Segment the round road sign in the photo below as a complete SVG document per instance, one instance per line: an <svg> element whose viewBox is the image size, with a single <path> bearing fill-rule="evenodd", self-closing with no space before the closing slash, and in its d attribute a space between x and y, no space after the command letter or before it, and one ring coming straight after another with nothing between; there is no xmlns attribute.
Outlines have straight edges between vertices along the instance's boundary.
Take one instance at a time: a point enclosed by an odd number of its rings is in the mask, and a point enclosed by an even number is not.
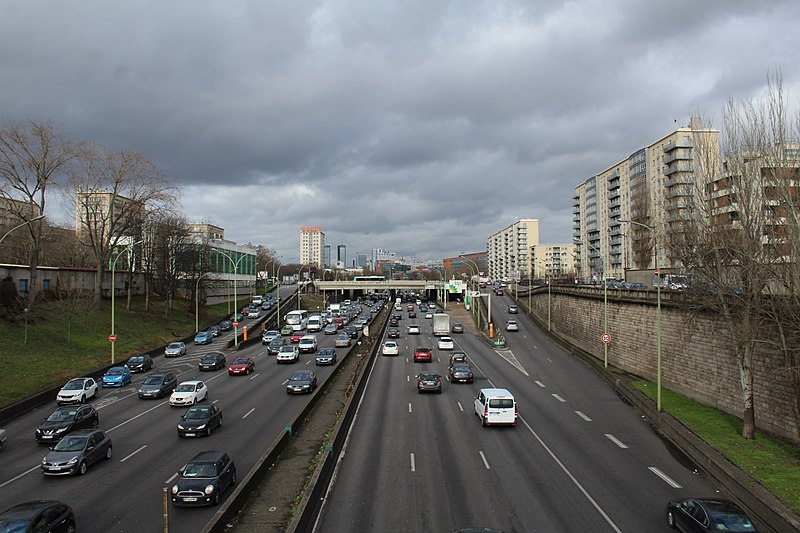
<svg viewBox="0 0 800 533"><path fill-rule="evenodd" d="M112 334L111 333L108 338L111 343L115 342L117 338L116 335Z"/></svg>
<svg viewBox="0 0 800 533"><path fill-rule="evenodd" d="M611 334L607 333L603 333L605 334L602 334L600 339L602 342L607 344L611 342L612 339Z"/></svg>
<svg viewBox="0 0 800 533"><path fill-rule="evenodd" d="M238 325L239 325L237 321L234 321L232 325L234 326L232 327L238 327Z"/></svg>

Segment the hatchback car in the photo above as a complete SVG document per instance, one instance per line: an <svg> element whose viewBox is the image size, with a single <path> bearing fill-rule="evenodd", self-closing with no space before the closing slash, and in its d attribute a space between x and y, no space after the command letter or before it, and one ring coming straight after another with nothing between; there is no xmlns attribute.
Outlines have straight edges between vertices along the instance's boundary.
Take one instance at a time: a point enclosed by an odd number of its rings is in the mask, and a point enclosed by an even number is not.
<svg viewBox="0 0 800 533"><path fill-rule="evenodd" d="M458 363L467 363L467 356L465 352L461 351L454 351L451 355L448 363L452 366L452 365Z"/></svg>
<svg viewBox="0 0 800 533"><path fill-rule="evenodd" d="M262 345L266 345L270 343L274 339L280 337L280 332L277 330L268 330L263 333L262 338Z"/></svg>
<svg viewBox="0 0 800 533"><path fill-rule="evenodd" d="M149 398L159 398L172 392L177 384L177 380L173 371L158 371L150 374L145 379L138 391L138 395L140 399Z"/></svg>
<svg viewBox="0 0 800 533"><path fill-rule="evenodd" d="M410 324L407 328L407 333L410 335L419 335L420 333L420 329L419 325L415 324Z"/></svg>
<svg viewBox="0 0 800 533"><path fill-rule="evenodd" d="M422 347L417 347L414 351L414 357L413 355L414 362L432 362L432 352L430 348Z"/></svg>
<svg viewBox="0 0 800 533"><path fill-rule="evenodd" d="M290 325L284 325L280 330L281 335L284 336L289 336L293 334L294 332L294 328Z"/></svg>
<svg viewBox="0 0 800 533"><path fill-rule="evenodd" d="M417 385L418 393L421 394L424 392L435 392L441 394L442 390L442 385L441 376L435 372L421 372L417 378Z"/></svg>
<svg viewBox="0 0 800 533"><path fill-rule="evenodd" d="M132 379L132 374L127 366L116 366L108 369L103 376L101 381L102 387L121 387L131 383Z"/></svg>
<svg viewBox="0 0 800 533"><path fill-rule="evenodd" d="M0 513L0 531L19 532L39 531L51 533L74 532L76 527L76 523L74 511L71 507L62 502L53 500L39 500L18 504Z"/></svg>
<svg viewBox="0 0 800 533"><path fill-rule="evenodd" d="M473 372L471 366L466 363L455 363L450 366L449 374L451 383L460 382L473 383L474 381Z"/></svg>
<svg viewBox="0 0 800 533"><path fill-rule="evenodd" d="M250 319L256 319L260 317L260 307L254 307L256 308L251 308L248 312L247 317Z"/></svg>
<svg viewBox="0 0 800 533"><path fill-rule="evenodd" d="M425 318L428 319L433 319L433 314L429 312L427 314L426 312Z"/></svg>
<svg viewBox="0 0 800 533"><path fill-rule="evenodd" d="M508 313L513 314L517 314L518 312L518 307L515 305L509 305L508 309Z"/></svg>
<svg viewBox="0 0 800 533"><path fill-rule="evenodd" d="M177 479L170 489L172 504L178 506L194 506L217 505L224 490L236 484L236 468L234 463L227 453L220 451L206 451L198 454L179 471Z"/></svg>
<svg viewBox="0 0 800 533"><path fill-rule="evenodd" d="M400 329L395 327L396 328L389 328L387 331L387 338L399 338L400 336Z"/></svg>
<svg viewBox="0 0 800 533"><path fill-rule="evenodd" d="M208 332L210 333L212 337L217 337L219 336L221 332L220 328L216 325L212 325L207 328Z"/></svg>
<svg viewBox="0 0 800 533"><path fill-rule="evenodd" d="M91 398L97 398L99 394L99 388L97 382L91 377L73 378L63 386L57 394L56 400L58 405L77 403L84 403Z"/></svg>
<svg viewBox="0 0 800 533"><path fill-rule="evenodd" d="M86 429L71 432L61 439L43 459L41 465L42 473L48 475L65 475L74 474L81 475L85 474L89 466L103 459L110 460L112 456L112 442L102 429Z"/></svg>
<svg viewBox="0 0 800 533"><path fill-rule="evenodd" d="M208 390L207 386L203 381L195 380L189 380L179 384L172 393L169 399L170 406L178 406L193 405L208 398Z"/></svg>
<svg viewBox="0 0 800 533"><path fill-rule="evenodd" d="M229 331L233 329L232 321L227 319L226 320L222 320L219 324L219 329L222 331Z"/></svg>
<svg viewBox="0 0 800 533"><path fill-rule="evenodd" d="M217 370L221 368L225 368L227 364L226 358L224 354L220 352L210 352L202 357L199 361L198 368L201 371L210 371Z"/></svg>
<svg viewBox="0 0 800 533"><path fill-rule="evenodd" d="M223 422L222 410L216 404L208 404L210 405L194 406L190 407L182 416L177 425L178 437L210 436L212 431L216 428L222 426Z"/></svg>
<svg viewBox="0 0 800 533"><path fill-rule="evenodd" d="M757 532L756 527L743 510L734 503L724 499L694 499L690 498L670 501L667 506L667 523L671 528L676 528L685 533L726 531L727 532L746 533Z"/></svg>
<svg viewBox="0 0 800 533"><path fill-rule="evenodd" d="M351 343L351 337L346 334L341 334L336 337L334 341L335 347L349 347Z"/></svg>
<svg viewBox="0 0 800 533"><path fill-rule="evenodd" d="M177 357L182 356L186 354L186 345L182 342L175 342L168 345L165 349L165 357Z"/></svg>
<svg viewBox="0 0 800 533"><path fill-rule="evenodd" d="M297 347L292 345L288 345L281 347L276 357L276 362L281 363L293 363L299 361L299 351Z"/></svg>
<svg viewBox="0 0 800 533"><path fill-rule="evenodd" d="M213 336L208 330L204 330L197 333L194 338L194 345L203 345L210 344L213 340Z"/></svg>
<svg viewBox="0 0 800 533"><path fill-rule="evenodd" d="M305 334L301 331L295 331L290 337L290 342L293 344L298 344L301 338L302 339L303 338Z"/></svg>
<svg viewBox="0 0 800 533"><path fill-rule="evenodd" d="M282 337L279 337L272 339L267 347L267 353L270 355L277 355L282 347L286 345L286 340Z"/></svg>
<svg viewBox="0 0 800 533"><path fill-rule="evenodd" d="M331 348L321 348L318 352L315 358L315 363L317 366L324 365L331 365L336 363L337 359L337 355L335 349Z"/></svg>
<svg viewBox="0 0 800 533"><path fill-rule="evenodd" d="M38 443L46 443L57 442L65 435L75 430L81 429L96 428L99 424L99 414L92 405L81 405L77 406L61 407L52 412L49 416L36 427L35 432L35 438Z"/></svg>
<svg viewBox="0 0 800 533"><path fill-rule="evenodd" d="M509 320L506 322L505 329L507 331L518 331L519 329L518 324L516 320Z"/></svg>
<svg viewBox="0 0 800 533"><path fill-rule="evenodd" d="M142 355L133 356L127 360L126 365L132 373L137 373L149 371L153 368L153 359L147 354L140 354Z"/></svg>
<svg viewBox="0 0 800 533"><path fill-rule="evenodd" d="M417 316L416 312L412 311L409 311L407 315L408 318L416 318Z"/></svg>
<svg viewBox="0 0 800 533"><path fill-rule="evenodd" d="M252 357L244 356L239 356L234 359L228 367L228 375L248 375L256 370L256 365L254 360Z"/></svg>
<svg viewBox="0 0 800 533"><path fill-rule="evenodd" d="M323 332L326 335L333 335L337 334L338 330L337 326L333 324L329 324L324 327Z"/></svg>
<svg viewBox="0 0 800 533"><path fill-rule="evenodd" d="M396 341L385 341L382 347L382 355L387 356L395 356L399 355L399 347Z"/></svg>
<svg viewBox="0 0 800 533"><path fill-rule="evenodd" d="M300 393L311 393L317 388L317 380L316 375L313 371L305 370L298 370L291 375L287 383L287 394Z"/></svg>
<svg viewBox="0 0 800 533"><path fill-rule="evenodd" d="M343 330L351 339L357 339L359 334L359 328L354 325L350 326L346 326Z"/></svg>
<svg viewBox="0 0 800 533"><path fill-rule="evenodd" d="M439 350L454 350L454 342L452 338L448 336L443 336L438 338L437 346Z"/></svg>
<svg viewBox="0 0 800 533"><path fill-rule="evenodd" d="M459 323L453 323L451 330L452 333L463 333L464 329L463 324Z"/></svg>

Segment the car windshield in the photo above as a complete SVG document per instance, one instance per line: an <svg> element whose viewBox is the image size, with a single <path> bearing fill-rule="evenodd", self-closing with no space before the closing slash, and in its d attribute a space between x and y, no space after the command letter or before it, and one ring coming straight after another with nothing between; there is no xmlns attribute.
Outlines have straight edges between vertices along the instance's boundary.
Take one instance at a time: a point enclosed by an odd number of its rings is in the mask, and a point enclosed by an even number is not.
<svg viewBox="0 0 800 533"><path fill-rule="evenodd" d="M65 390L82 390L83 388L83 380L71 380L62 388Z"/></svg>
<svg viewBox="0 0 800 533"><path fill-rule="evenodd" d="M142 383L145 385L160 385L162 382L163 377L158 376L150 376Z"/></svg>
<svg viewBox="0 0 800 533"><path fill-rule="evenodd" d="M310 375L307 373L299 373L291 376L290 381L307 381L310 379Z"/></svg>
<svg viewBox="0 0 800 533"><path fill-rule="evenodd" d="M131 364L137 364L142 363L145 361L144 357L140 356L130 357L129 362Z"/></svg>
<svg viewBox="0 0 800 533"><path fill-rule="evenodd" d="M174 343L173 343L168 346L168 349L179 349L181 348L180 344Z"/></svg>
<svg viewBox="0 0 800 533"><path fill-rule="evenodd" d="M214 362L217 358L217 356L215 355L209 355L211 354L204 356L202 359L202 361L207 362Z"/></svg>
<svg viewBox="0 0 800 533"><path fill-rule="evenodd" d="M86 443L87 437L75 437L65 436L53 449L54 451L65 452L71 452L80 451L84 449Z"/></svg>
<svg viewBox="0 0 800 533"><path fill-rule="evenodd" d="M59 410L52 413L47 419L49 421L58 422L72 420L75 416L78 410Z"/></svg>
<svg viewBox="0 0 800 533"><path fill-rule="evenodd" d="M244 365L248 364L248 359L242 358L238 358L233 361L233 364L238 365Z"/></svg>
<svg viewBox="0 0 800 533"><path fill-rule="evenodd" d="M420 380L425 381L434 381L440 378L438 374L421 374L420 376Z"/></svg>
<svg viewBox="0 0 800 533"><path fill-rule="evenodd" d="M194 384L181 384L176 387L175 392L194 392L196 387Z"/></svg>
<svg viewBox="0 0 800 533"><path fill-rule="evenodd" d="M470 367L466 365L454 365L453 367L453 371L456 372L468 372L470 369Z"/></svg>
<svg viewBox="0 0 800 533"><path fill-rule="evenodd" d="M120 367L114 367L116 368L112 368L107 371L106 375L112 376L117 375L122 375L124 372L122 368Z"/></svg>
<svg viewBox="0 0 800 533"><path fill-rule="evenodd" d="M203 407L193 407L188 410L184 416L185 419L205 419L209 417L209 408Z"/></svg>
<svg viewBox="0 0 800 533"><path fill-rule="evenodd" d="M183 472L183 477L200 478L207 478L216 477L216 469L214 463L188 463Z"/></svg>

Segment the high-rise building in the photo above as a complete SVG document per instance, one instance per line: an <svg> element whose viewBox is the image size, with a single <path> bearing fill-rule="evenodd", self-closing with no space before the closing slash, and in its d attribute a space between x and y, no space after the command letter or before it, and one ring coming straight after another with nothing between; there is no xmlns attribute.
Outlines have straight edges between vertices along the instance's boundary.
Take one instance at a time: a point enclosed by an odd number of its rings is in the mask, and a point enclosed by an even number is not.
<svg viewBox="0 0 800 533"><path fill-rule="evenodd" d="M301 233L300 238L300 261L302 265L312 264L321 268L324 267L323 255L323 251L325 244L325 236L320 227L305 226L300 228Z"/></svg>
<svg viewBox="0 0 800 533"><path fill-rule="evenodd" d="M539 244L539 221L535 219L521 219L492 235L487 239L487 255L490 279L494 280L501 279L521 279L532 275L532 264L530 260L531 248Z"/></svg>
<svg viewBox="0 0 800 533"><path fill-rule="evenodd" d="M337 246L337 268L347 268L346 255L346 245L341 244Z"/></svg>
<svg viewBox="0 0 800 533"><path fill-rule="evenodd" d="M145 205L141 202L136 201L120 195L107 192L85 192L77 191L76 231L80 239L86 240L89 233L95 233L94 238L102 240L119 239L140 234L145 218Z"/></svg>
<svg viewBox="0 0 800 533"><path fill-rule="evenodd" d="M354 263L354 266L358 268L365 268L367 265L367 255L363 253L357 253L356 256Z"/></svg>
<svg viewBox="0 0 800 533"><path fill-rule="evenodd" d="M325 244L323 247L323 267L327 269L331 268L332 264L331 259L331 248L329 244Z"/></svg>

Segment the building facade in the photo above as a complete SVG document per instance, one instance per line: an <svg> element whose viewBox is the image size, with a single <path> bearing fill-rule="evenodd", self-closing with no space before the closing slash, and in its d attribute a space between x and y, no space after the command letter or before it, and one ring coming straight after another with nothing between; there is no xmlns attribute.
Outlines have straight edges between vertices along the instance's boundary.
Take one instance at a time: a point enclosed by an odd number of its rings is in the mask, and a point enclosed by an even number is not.
<svg viewBox="0 0 800 533"><path fill-rule="evenodd" d="M312 264L324 269L323 251L325 246L325 236L320 227L305 226L300 228L300 263L304 265Z"/></svg>
<svg viewBox="0 0 800 533"><path fill-rule="evenodd" d="M77 191L76 232L81 240L86 241L90 233L97 233L94 238L108 241L122 237L131 237L142 228L145 218L145 207L143 203L128 198L115 193L98 191L87 192Z"/></svg>
<svg viewBox="0 0 800 533"><path fill-rule="evenodd" d="M478 272L488 273L487 252L476 252L474 253L461 254L455 257L445 258L442 261L442 266L450 276L459 271L473 272L477 268Z"/></svg>
<svg viewBox="0 0 800 533"><path fill-rule="evenodd" d="M535 219L521 219L492 235L487 239L488 274L491 280L504 279L515 279L530 278L533 272L531 257L531 248L539 244L539 221Z"/></svg>
<svg viewBox="0 0 800 533"><path fill-rule="evenodd" d="M532 266L533 270L529 279L555 279L574 278L577 273L576 244L539 244L531 247Z"/></svg>

